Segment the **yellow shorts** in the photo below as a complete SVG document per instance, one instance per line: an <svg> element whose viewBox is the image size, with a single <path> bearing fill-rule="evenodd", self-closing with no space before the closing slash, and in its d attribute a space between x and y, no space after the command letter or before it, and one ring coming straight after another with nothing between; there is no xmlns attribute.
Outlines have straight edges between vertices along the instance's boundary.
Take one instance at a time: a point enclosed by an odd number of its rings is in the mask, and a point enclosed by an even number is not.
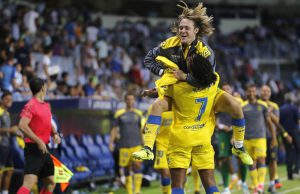
<svg viewBox="0 0 300 194"><path fill-rule="evenodd" d="M154 168L157 169L168 169L167 156L166 157L167 153L167 149L169 149L157 143L156 144L156 150L155 159Z"/></svg>
<svg viewBox="0 0 300 194"><path fill-rule="evenodd" d="M140 160L136 160L132 158L132 156L133 152L140 151L142 148L142 146L134 146L136 147L126 148L120 148L119 155L119 166L121 167L125 167L131 164L132 161L138 161Z"/></svg>
<svg viewBox="0 0 300 194"><path fill-rule="evenodd" d="M169 145L167 156L167 159L169 168L183 168L187 169L190 166L191 162L193 167L199 170L204 169L214 169L214 151L212 145L204 145L184 147L179 146L175 145Z"/></svg>
<svg viewBox="0 0 300 194"><path fill-rule="evenodd" d="M266 157L267 151L267 145L266 138L258 138L256 139L244 140L244 143L246 151L248 152L251 157L255 160L259 157Z"/></svg>

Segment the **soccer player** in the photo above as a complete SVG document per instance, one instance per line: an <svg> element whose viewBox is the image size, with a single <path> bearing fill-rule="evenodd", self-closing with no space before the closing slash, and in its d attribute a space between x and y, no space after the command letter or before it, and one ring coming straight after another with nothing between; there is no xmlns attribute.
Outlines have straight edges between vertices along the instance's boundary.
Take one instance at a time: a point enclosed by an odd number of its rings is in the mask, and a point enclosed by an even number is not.
<svg viewBox="0 0 300 194"><path fill-rule="evenodd" d="M269 174L270 184L268 190L268 191L273 193L277 191L275 190L282 187L282 185L279 180L277 172L277 160L278 146L273 146L275 147L271 148L271 137L270 132L269 134L267 130L267 161L269 168ZM280 131L287 142L291 142L291 138L287 132L280 126L277 125L279 125L279 109L278 105L274 102L270 101L271 94L271 90L269 86L264 84L261 88L260 92L261 98L267 104L269 108L269 112L271 113L271 119L274 125L274 127L278 126L277 128Z"/></svg>
<svg viewBox="0 0 300 194"><path fill-rule="evenodd" d="M206 43L199 39L211 35L214 29L211 23L212 17L207 16L205 7L203 7L202 3L199 3L197 7L190 9L185 3L185 6L180 6L183 10L181 15L178 17L178 21L172 30L177 33L177 35L166 40L160 46L150 50L145 58L144 63L149 70L154 74L160 76L171 70L165 69L164 65L156 61L156 56L163 56L178 65L179 70L174 70L174 75L179 81L183 81L193 86L197 87L201 86L198 80L192 76L187 65L187 59L192 55L198 55L208 60L214 70L216 63L213 52ZM234 118L232 123L234 138L234 154L238 155L244 162L248 163L252 161L243 150L244 124L243 112L239 103L232 95L224 93L219 90L218 93L219 93L214 105L214 110L217 112L227 112ZM166 97L162 99L159 98L154 101L152 105L152 109L146 125L147 131L145 135L144 149L136 156L143 159L153 159L153 155L152 151L155 139L161 118L161 113L171 110L171 101Z"/></svg>
<svg viewBox="0 0 300 194"><path fill-rule="evenodd" d="M163 194L171 194L171 184L170 173L167 161L167 153L169 142L169 136L171 129L172 131L173 117L173 111L168 111L170 112L166 112L162 113L162 121L161 126L157 135L156 142L156 152L155 157L154 168L158 170L161 176L161 186Z"/></svg>
<svg viewBox="0 0 300 194"><path fill-rule="evenodd" d="M116 110L114 117L115 119L114 126L111 131L109 147L112 152L114 149L114 143L117 137L118 139L115 147L119 150L119 166L124 168L125 172L126 184L126 189L128 194L137 194L141 193L142 176L141 168L142 162L137 160L132 160L131 156L133 152L140 150L142 146L142 124L143 116L142 112L134 107L135 103L135 96L129 92L125 96L126 107L122 109ZM134 175L132 179L131 173L131 169L134 171ZM134 183L134 191L133 193L132 182Z"/></svg>
<svg viewBox="0 0 300 194"><path fill-rule="evenodd" d="M0 114L0 151L1 155L0 160L0 193L4 194L8 194L9 189L11 180L14 170L12 154L10 148L11 134L17 135L22 137L23 135L16 126L11 126L11 119L8 110L12 105L13 101L12 94L11 92L4 92L1 97ZM3 181L3 189L2 186L2 179Z"/></svg>
<svg viewBox="0 0 300 194"><path fill-rule="evenodd" d="M219 133L218 134L218 147L219 152L218 157L220 159L221 163L221 171L223 182L224 190L223 194L228 194L230 193L229 180L229 175L232 174L232 179L237 182L238 179L236 174L233 173L233 167L231 161L232 151L231 153L232 144L231 146L232 131L231 122L232 124L232 119L229 114L221 112L217 114L217 128ZM228 93L228 94L232 94L233 90L229 84L226 83L222 85L222 89Z"/></svg>
<svg viewBox="0 0 300 194"><path fill-rule="evenodd" d="M270 132L271 137L270 148L272 148L277 145L277 141L274 127L273 127L270 115L268 112L268 105L264 102L257 99L257 91L255 85L248 85L246 90L247 100L242 105L246 123L245 143L245 147L247 151L254 160L254 164L250 168L250 176L253 184L255 188L254 193L264 193L264 184L266 172L266 166L265 161L267 148L266 135L266 125Z"/></svg>
<svg viewBox="0 0 300 194"><path fill-rule="evenodd" d="M25 106L24 106L20 115L19 127L25 135L25 147L24 151L25 159L25 167L23 185L18 190L17 194L29 194L31 190L37 182L39 178L43 179L44 187L41 189L40 194L51 194L55 186L54 179L54 165L49 153L46 145L49 143L50 135L52 135L53 139L56 143L60 143L61 140L59 135L54 129L51 124L51 120L52 116L51 112L50 105L44 101L47 91L47 83L43 80L39 78L33 78L30 82L30 89L33 95L32 99L27 102Z"/></svg>
<svg viewBox="0 0 300 194"><path fill-rule="evenodd" d="M218 192L214 177L214 152L211 143L211 137L214 130L215 122L214 113L212 109L216 95L218 90L219 76L213 72L213 69L208 60L201 56L196 54L194 54L189 57L189 67L194 76L198 79L201 85L197 88L190 85L185 82L179 82L166 88L166 97L172 105L174 114L174 126L170 133L170 140L168 150L168 163L171 175L172 193L175 194L179 194L184 193L183 187L186 180L186 171L191 162L194 168L198 169L203 185L207 193L211 193ZM147 127L152 124L160 125L161 121L161 118L149 115L145 131L146 135L149 129ZM133 157L139 158L141 156L139 152L133 154Z"/></svg>

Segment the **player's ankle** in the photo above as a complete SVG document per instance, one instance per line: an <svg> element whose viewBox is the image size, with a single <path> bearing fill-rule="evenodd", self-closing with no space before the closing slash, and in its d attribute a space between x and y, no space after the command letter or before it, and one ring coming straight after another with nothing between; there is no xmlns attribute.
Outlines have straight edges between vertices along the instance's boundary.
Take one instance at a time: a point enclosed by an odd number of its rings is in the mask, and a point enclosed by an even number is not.
<svg viewBox="0 0 300 194"><path fill-rule="evenodd" d="M152 149L150 147L146 146L144 146L144 149L148 150L152 152Z"/></svg>

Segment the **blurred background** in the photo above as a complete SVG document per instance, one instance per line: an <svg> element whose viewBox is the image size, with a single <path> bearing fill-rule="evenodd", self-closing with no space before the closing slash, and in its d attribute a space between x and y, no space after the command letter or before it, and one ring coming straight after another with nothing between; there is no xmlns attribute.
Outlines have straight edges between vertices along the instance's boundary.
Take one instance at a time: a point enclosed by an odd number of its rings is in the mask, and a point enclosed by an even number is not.
<svg viewBox="0 0 300 194"><path fill-rule="evenodd" d="M71 181L74 186L94 182L100 180L104 183L114 177L114 160L107 147L114 112L117 108L124 107L123 98L125 92L130 91L138 96L145 89L154 87L155 77L143 65L143 60L147 52L162 41L171 36L170 25L174 22L180 10L175 6L179 1L167 0L57 0L24 0L20 1L12 0L0 0L0 77L1 91L9 91L13 93L14 103L10 111L13 118L13 123L17 123L19 112L21 108L31 95L28 82L33 75L47 79L49 87L47 99L50 102L61 132L65 138L62 145L62 153L66 164L75 171L78 166L89 166L88 160L90 156L86 154L86 150L90 143L96 146L99 151L99 157L95 159L101 164L93 173L90 171L78 172ZM300 1L296 0L201 0L208 9L208 14L214 16L215 33L206 40L215 52L217 63L217 70L221 75L222 82L228 82L244 97L244 87L250 83L255 83L259 86L267 83L272 89L272 100L282 105L284 99L284 95L288 93L293 96L294 103L299 106L300 98L300 11ZM151 99L137 97L136 106L145 112L151 102ZM22 174L22 155L19 149L19 157L16 161L18 172ZM194 6L200 1L186 0L189 6ZM45 75L43 68L47 68L49 75Z"/></svg>

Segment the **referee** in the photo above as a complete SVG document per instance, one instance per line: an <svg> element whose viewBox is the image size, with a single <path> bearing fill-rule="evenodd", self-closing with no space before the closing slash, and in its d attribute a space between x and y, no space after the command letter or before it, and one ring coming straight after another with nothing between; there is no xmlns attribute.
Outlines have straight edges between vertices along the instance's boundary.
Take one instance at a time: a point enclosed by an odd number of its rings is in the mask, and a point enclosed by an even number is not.
<svg viewBox="0 0 300 194"><path fill-rule="evenodd" d="M25 158L25 167L24 178L22 187L18 190L17 194L29 194L31 190L37 182L39 178L43 179L44 185L39 194L52 194L55 186L54 179L54 166L46 145L49 141L51 135L56 143L60 143L60 138L58 134L54 129L51 124L51 120L52 116L51 112L50 105L44 101L46 95L47 89L47 85L45 81L39 78L33 78L30 82L30 88L33 95L32 99L28 101L21 111L20 117L19 126L25 135L25 148L24 152Z"/></svg>

